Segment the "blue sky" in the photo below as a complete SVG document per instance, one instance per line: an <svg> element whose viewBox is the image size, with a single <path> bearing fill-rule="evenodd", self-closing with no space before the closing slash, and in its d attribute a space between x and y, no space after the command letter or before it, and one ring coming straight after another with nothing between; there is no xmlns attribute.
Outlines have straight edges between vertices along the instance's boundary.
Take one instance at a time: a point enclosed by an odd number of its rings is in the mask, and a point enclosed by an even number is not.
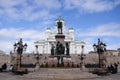
<svg viewBox="0 0 120 80"><path fill-rule="evenodd" d="M93 50L92 44L97 43L97 39L101 37L101 40L107 44L107 49L115 49L120 48L120 0L0 0L0 50L2 50L6 52L7 53L13 50L13 44L18 41L20 37L22 37L25 43L26 41L29 45L27 51L30 52L34 51L34 41L44 39L44 32L47 27L51 27L52 30L54 27L54 22L57 17L58 19L58 15L63 17L66 23L66 28L73 27L75 31L75 39L78 40L82 40L86 42L85 48L85 52L89 52L89 51Z"/></svg>

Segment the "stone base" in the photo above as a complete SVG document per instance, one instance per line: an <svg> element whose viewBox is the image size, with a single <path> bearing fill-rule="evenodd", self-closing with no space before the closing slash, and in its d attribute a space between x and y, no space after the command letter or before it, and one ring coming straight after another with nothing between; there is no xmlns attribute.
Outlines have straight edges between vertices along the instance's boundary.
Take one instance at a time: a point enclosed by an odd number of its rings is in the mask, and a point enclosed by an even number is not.
<svg viewBox="0 0 120 80"><path fill-rule="evenodd" d="M43 62L41 68L80 68L80 64L78 63L73 62L71 58L71 56L61 55L57 55L53 56L49 56L48 60L44 63ZM62 62L60 63L58 62L58 58L56 58L60 56L64 57L63 58Z"/></svg>
<svg viewBox="0 0 120 80"><path fill-rule="evenodd" d="M65 41L64 43L65 35L61 34L56 34L58 35L55 35L56 42L58 42L58 41L64 45Z"/></svg>
<svg viewBox="0 0 120 80"><path fill-rule="evenodd" d="M55 34L55 39L65 39L65 35L61 34L57 34L56 36Z"/></svg>
<svg viewBox="0 0 120 80"><path fill-rule="evenodd" d="M49 58L52 58L61 56L62 57L71 58L71 56L69 55L50 55Z"/></svg>

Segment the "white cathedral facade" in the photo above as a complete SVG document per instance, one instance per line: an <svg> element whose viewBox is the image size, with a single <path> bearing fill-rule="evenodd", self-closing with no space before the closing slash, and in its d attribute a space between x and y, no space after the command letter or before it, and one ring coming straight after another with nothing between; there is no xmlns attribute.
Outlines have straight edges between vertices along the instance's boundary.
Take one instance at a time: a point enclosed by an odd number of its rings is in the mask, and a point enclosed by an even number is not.
<svg viewBox="0 0 120 80"><path fill-rule="evenodd" d="M36 52L40 54L51 54L51 48L53 43L54 47L56 45L56 41L55 36L56 34L57 36L58 32L57 22L60 21L62 22L62 27L63 25L62 29L64 37L65 35L65 40L64 41L69 43L69 49L70 47L69 53L72 54L81 54L82 48L81 48L84 44L85 46L85 42L78 40L80 41L76 40L75 41L74 34L74 29L73 28L69 28L67 32L66 27L64 19L63 19L60 17L59 17L55 20L55 24L54 29L56 30L53 31L49 28L46 29L45 34L45 39L43 40L39 40L34 42L36 48Z"/></svg>

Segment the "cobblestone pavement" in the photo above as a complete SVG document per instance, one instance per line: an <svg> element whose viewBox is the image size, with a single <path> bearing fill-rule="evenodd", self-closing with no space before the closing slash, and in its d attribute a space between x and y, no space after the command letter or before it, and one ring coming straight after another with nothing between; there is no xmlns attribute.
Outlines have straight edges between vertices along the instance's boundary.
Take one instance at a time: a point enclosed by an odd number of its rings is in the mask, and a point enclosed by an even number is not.
<svg viewBox="0 0 120 80"><path fill-rule="evenodd" d="M119 72L116 74L112 74L105 76L99 76L91 74L92 73L83 72L79 69L40 69L39 71L33 72L28 73L30 74L20 75L16 75L10 72L6 72L0 73L0 80L120 80L120 69Z"/></svg>
<svg viewBox="0 0 120 80"><path fill-rule="evenodd" d="M118 67L118 73L116 74L111 74L107 76L102 76L98 78L90 79L86 79L89 80L120 80L120 64Z"/></svg>
<svg viewBox="0 0 120 80"><path fill-rule="evenodd" d="M20 75L14 75L13 73L7 72L2 72L4 73L0 73L0 80L30 80L26 78L22 78L22 76Z"/></svg>
<svg viewBox="0 0 120 80"><path fill-rule="evenodd" d="M109 76L102 76L98 78L84 79L62 79L58 78L60 79L56 79L54 78L55 79L47 78L33 78L29 77L29 79L27 76L27 78L23 76L17 75L11 75L7 73L0 73L0 80L120 80L120 73L108 75ZM72 75L71 74L71 76L72 76Z"/></svg>
<svg viewBox="0 0 120 80"><path fill-rule="evenodd" d="M116 74L111 74L107 76L102 76L98 78L88 79L85 80L120 80L120 72Z"/></svg>

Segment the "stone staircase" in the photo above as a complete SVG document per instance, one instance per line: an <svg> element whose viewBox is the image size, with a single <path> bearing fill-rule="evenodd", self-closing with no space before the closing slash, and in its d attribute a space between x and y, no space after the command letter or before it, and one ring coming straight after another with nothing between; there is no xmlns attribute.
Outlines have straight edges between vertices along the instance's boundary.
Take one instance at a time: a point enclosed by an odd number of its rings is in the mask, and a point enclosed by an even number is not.
<svg viewBox="0 0 120 80"><path fill-rule="evenodd" d="M53 68L55 69L51 68L48 68L44 69L46 68L41 68L40 70L36 72L30 73L27 75L25 76L28 77L32 76L32 78L44 78L57 79L74 79L87 78L92 78L95 77L93 78L98 77L97 75L90 73L81 71L79 68L74 68L66 69L56 68L58 69Z"/></svg>

